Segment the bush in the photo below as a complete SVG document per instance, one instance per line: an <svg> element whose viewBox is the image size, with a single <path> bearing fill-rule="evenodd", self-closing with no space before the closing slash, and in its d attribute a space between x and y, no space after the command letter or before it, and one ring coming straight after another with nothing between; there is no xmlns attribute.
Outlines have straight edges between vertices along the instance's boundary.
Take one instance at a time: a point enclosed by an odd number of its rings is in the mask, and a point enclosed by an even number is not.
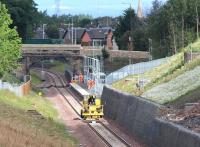
<svg viewBox="0 0 200 147"><path fill-rule="evenodd" d="M102 50L102 55L104 59L110 58L108 57L110 56L108 52L104 47Z"/></svg>

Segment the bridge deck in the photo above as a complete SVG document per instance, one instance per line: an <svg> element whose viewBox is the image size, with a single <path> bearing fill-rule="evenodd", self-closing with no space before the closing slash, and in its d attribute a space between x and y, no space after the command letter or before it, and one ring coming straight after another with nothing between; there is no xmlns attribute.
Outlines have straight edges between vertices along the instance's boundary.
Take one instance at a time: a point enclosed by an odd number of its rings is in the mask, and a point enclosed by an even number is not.
<svg viewBox="0 0 200 147"><path fill-rule="evenodd" d="M61 55L68 56L94 56L101 55L102 53L101 48L93 47L91 46L82 48L81 45L75 45L57 44L23 44L22 47L22 52L23 56L63 56ZM149 52L137 51L131 51L113 50L108 50L109 54L110 54L110 58L120 57L136 59L149 59L150 55Z"/></svg>

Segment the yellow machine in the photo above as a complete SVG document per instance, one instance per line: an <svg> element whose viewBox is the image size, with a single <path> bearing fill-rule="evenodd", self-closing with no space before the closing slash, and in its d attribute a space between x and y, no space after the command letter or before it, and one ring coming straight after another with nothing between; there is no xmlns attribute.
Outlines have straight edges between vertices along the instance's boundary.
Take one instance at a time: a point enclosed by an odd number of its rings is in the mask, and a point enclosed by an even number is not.
<svg viewBox="0 0 200 147"><path fill-rule="evenodd" d="M92 96L93 95L89 96L85 98L84 97L83 104L83 109L81 111L81 117L85 120L98 120L98 119L103 117L103 105L101 103L101 99L97 98L94 95Z"/></svg>

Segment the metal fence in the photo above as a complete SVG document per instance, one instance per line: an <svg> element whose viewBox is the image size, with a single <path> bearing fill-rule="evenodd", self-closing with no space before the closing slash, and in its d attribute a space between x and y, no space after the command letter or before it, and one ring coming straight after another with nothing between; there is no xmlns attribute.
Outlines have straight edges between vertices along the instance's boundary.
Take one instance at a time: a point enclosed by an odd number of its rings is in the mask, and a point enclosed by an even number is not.
<svg viewBox="0 0 200 147"><path fill-rule="evenodd" d="M124 78L130 75L136 74L140 74L150 70L157 66L158 66L167 60L167 58L163 58L161 59L154 60L147 62L143 62L135 64L128 65L106 76L106 84L112 84L112 83Z"/></svg>

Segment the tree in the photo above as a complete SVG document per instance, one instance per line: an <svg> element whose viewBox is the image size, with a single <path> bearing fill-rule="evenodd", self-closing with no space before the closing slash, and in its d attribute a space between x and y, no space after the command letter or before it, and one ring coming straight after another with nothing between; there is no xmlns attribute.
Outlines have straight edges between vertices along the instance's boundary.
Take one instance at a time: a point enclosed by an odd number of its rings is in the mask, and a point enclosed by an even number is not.
<svg viewBox="0 0 200 147"><path fill-rule="evenodd" d="M17 28L17 30L21 38L24 40L28 38L32 37L33 33L34 26L35 26L39 23L40 15L36 7L38 5L33 1L35 0L1 0L2 3L6 4L7 9L8 9L10 14L13 21L13 24L11 24L12 27L16 26Z"/></svg>
<svg viewBox="0 0 200 147"><path fill-rule="evenodd" d="M196 0L196 8L195 6L196 12L196 20L197 24L196 22L197 28L196 26L197 32L196 30L197 34L197 39L199 39L199 19L198 8L198 4Z"/></svg>
<svg viewBox="0 0 200 147"><path fill-rule="evenodd" d="M147 16L148 29L149 39L150 37L153 41L153 48L154 52L157 57L165 57L165 56L173 54L179 51L184 47L196 40L196 38L198 38L199 23L199 19L200 11L199 13L200 1L198 0L169 0L164 4L163 4L158 0L154 0L153 4L153 8Z"/></svg>
<svg viewBox="0 0 200 147"><path fill-rule="evenodd" d="M87 18L85 18L81 20L80 21L79 23L80 27L87 27L87 25L91 24L91 20Z"/></svg>
<svg viewBox="0 0 200 147"><path fill-rule="evenodd" d="M102 50L102 57L105 59L109 58L110 54L109 53L104 47Z"/></svg>
<svg viewBox="0 0 200 147"><path fill-rule="evenodd" d="M47 36L52 39L58 39L59 37L59 31L57 26L55 25L48 25L47 29L46 30Z"/></svg>
<svg viewBox="0 0 200 147"><path fill-rule="evenodd" d="M136 26L138 22L138 20L136 16L135 12L132 8L128 8L130 9L125 10L123 16L122 15L119 19L119 24L118 24L116 29L114 33L114 35L116 39L117 44L119 47L119 49L124 50L128 50L128 44L130 44L130 42L128 41L134 41L132 40L128 40L130 39L130 35L132 38L133 32L136 28Z"/></svg>
<svg viewBox="0 0 200 147"><path fill-rule="evenodd" d="M16 30L16 28L15 28L12 29L8 27L12 24L12 20L10 18L10 14L9 16L8 11L5 7L5 5L0 2L0 41L0 59L1 57L0 64L0 76L2 77L6 72L10 72L11 71L17 67L17 60L21 57L20 53L21 43L21 39L20 39Z"/></svg>

